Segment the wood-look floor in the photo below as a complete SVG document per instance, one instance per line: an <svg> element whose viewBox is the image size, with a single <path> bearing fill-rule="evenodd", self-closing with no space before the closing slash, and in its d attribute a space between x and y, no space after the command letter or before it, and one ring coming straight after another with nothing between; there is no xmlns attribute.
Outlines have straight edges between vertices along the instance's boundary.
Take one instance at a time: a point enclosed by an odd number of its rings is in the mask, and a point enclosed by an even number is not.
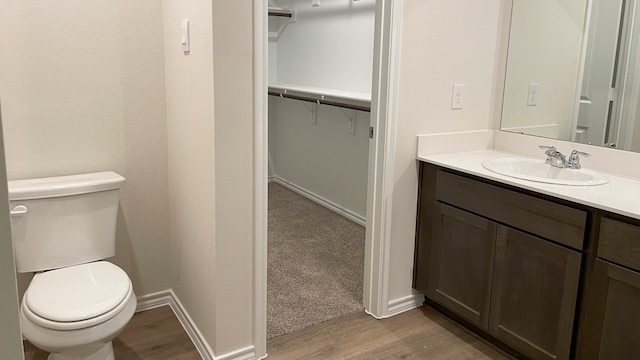
<svg viewBox="0 0 640 360"><path fill-rule="evenodd" d="M136 313L123 332L113 342L115 356L116 360L144 360L148 359L161 360L167 359L184 360L200 360L201 357L169 306L163 306L158 308L142 312ZM25 341L25 360L43 360L47 359L48 354Z"/></svg>
<svg viewBox="0 0 640 360"><path fill-rule="evenodd" d="M426 306L383 320L377 320L364 313L346 315L296 332L272 339L268 343L269 359L281 360L298 359L319 359L328 360L355 359L367 360L408 359L458 360L485 359L509 359L509 357L471 334L432 309ZM164 306L136 314L123 333L113 342L116 360L172 359L183 360L202 359L169 306ZM25 341L25 360L45 360L48 354L36 348Z"/></svg>
<svg viewBox="0 0 640 360"><path fill-rule="evenodd" d="M510 357L476 337L431 308L424 306L384 320L377 320L367 314L361 313L348 315L270 340L268 344L269 359L277 360L290 359L359 359L363 360L412 359L462 360L473 359L510 359Z"/></svg>

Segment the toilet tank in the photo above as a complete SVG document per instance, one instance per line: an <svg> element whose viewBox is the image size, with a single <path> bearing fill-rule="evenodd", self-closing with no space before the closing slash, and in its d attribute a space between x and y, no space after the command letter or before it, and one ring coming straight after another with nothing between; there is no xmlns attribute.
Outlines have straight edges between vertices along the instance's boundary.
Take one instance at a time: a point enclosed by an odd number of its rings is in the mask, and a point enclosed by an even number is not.
<svg viewBox="0 0 640 360"><path fill-rule="evenodd" d="M17 271L21 273L41 271L71 266L107 258L115 255L115 235L119 201L118 190L126 180L114 171L87 174L12 181L8 181L12 229Z"/></svg>

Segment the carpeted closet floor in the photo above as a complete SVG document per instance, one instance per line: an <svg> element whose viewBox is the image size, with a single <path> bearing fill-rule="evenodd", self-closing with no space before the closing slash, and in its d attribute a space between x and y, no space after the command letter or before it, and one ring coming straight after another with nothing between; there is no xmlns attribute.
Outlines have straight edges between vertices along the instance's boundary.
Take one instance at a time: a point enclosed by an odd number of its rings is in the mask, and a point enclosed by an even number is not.
<svg viewBox="0 0 640 360"><path fill-rule="evenodd" d="M267 339L272 338L350 313L362 311L365 228L275 183L270 183L269 187L268 236Z"/></svg>

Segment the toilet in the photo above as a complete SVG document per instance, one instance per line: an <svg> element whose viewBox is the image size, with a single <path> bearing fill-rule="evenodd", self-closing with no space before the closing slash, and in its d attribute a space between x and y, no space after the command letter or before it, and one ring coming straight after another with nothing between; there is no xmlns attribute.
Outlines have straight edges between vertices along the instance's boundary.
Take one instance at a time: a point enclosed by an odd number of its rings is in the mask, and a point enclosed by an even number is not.
<svg viewBox="0 0 640 360"><path fill-rule="evenodd" d="M113 171L87 174L13 181L9 181L9 196L14 247L17 273L35 273L22 299L20 309L22 333L27 340L39 348L50 353L49 360L114 360L112 341L124 328L135 312L137 300L129 277L120 267L103 260L115 255L115 238L119 199L118 192L125 179Z"/></svg>

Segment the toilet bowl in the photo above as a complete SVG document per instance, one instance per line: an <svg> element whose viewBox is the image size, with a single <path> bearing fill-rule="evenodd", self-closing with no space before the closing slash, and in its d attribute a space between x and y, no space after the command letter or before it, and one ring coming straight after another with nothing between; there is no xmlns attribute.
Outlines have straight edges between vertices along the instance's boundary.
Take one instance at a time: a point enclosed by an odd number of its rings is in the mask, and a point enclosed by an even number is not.
<svg viewBox="0 0 640 360"><path fill-rule="evenodd" d="M111 342L124 328L135 312L137 301L129 279L125 272L115 265L105 261L98 261L40 273L35 275L23 298L20 315L23 335L34 345L50 353L49 360L113 360L114 356Z"/></svg>
<svg viewBox="0 0 640 360"><path fill-rule="evenodd" d="M50 353L49 360L113 360L114 356L111 342L124 328L135 312L137 301L128 275L118 266L103 260L115 256L116 227L119 209L119 190L125 181L124 177L111 171L105 172L9 181L9 196L11 211L11 222L17 273L35 273L22 299L20 315L23 336L34 345Z"/></svg>

